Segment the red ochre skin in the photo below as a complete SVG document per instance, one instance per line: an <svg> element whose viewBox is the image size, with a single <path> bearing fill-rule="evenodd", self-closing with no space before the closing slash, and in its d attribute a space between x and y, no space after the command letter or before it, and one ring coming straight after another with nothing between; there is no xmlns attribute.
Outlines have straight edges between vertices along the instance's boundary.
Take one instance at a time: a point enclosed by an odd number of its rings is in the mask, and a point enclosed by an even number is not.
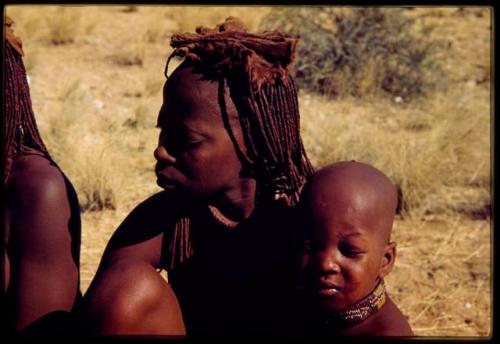
<svg viewBox="0 0 500 344"><path fill-rule="evenodd" d="M161 131L158 146L155 151L157 181L165 190L142 203L125 219L112 238L105 252L97 274L86 295L85 309L89 330L103 334L155 334L173 336L188 334L193 335L243 335L248 331L265 331L271 318L265 302L279 303L270 299L277 289L291 286L291 282L284 282L286 269L291 266L290 241L280 233L289 231L287 224L276 230L276 221L282 217L280 208L256 211L255 206L256 179L242 176L242 165L222 120L222 114L217 102L218 83L204 79L190 68L179 68L169 79L164 92L164 105L160 111L158 122ZM195 220L190 230L195 253L188 262L169 272L169 284L163 280L153 267L161 267L163 241L169 242L176 214L190 213ZM207 204L214 205L224 216L240 225L234 229L225 228L210 215ZM236 111L228 98L228 112L236 138L244 147L238 123ZM271 211L275 220L269 221Z"/></svg>
<svg viewBox="0 0 500 344"><path fill-rule="evenodd" d="M79 279L80 219L77 195L71 183L49 156L38 134L22 59L23 53L20 40L14 36L12 28L13 21L7 17L5 22L6 28L4 59L4 96L5 104L3 120L6 137L10 135L11 140L5 140L4 181L5 195L3 288L6 302L5 314L6 318L2 323L5 333L14 333L26 335L42 335L75 334L72 313L80 300Z"/></svg>
<svg viewBox="0 0 500 344"><path fill-rule="evenodd" d="M297 201L300 187L312 169L303 149L300 133L296 88L286 68L293 58L295 39L286 39L284 34L250 34L242 31L236 19L229 19L215 30L198 30L196 34L173 35L171 45L177 50L191 50L185 57L185 62L172 73L165 86L163 103L157 121L161 133L155 151L157 184L166 189L139 204L127 217L113 235L104 253L101 263L85 297L81 315L88 333L107 334L152 334L170 336L236 336L261 335L283 331L293 284L291 278L293 267L292 244L293 226L290 212ZM263 76L258 83L262 88L253 90L252 75ZM168 284L154 269L168 269ZM196 44L185 43L196 35ZM270 84L269 78L277 80Z"/></svg>
<svg viewBox="0 0 500 344"><path fill-rule="evenodd" d="M304 244L300 263L301 283L307 297L309 311L317 313L324 317L342 311L348 307L355 304L370 294L378 282L390 273L394 264L396 252L396 244L389 240L397 204L397 191L388 178L372 166L354 161L336 163L323 168L311 177L303 190L299 207L301 208L301 231ZM379 311L360 323L347 327L340 326L332 330L330 334L364 336L409 336L413 335L407 320L388 296L386 302Z"/></svg>
<svg viewBox="0 0 500 344"><path fill-rule="evenodd" d="M71 333L72 324L70 324L71 313L80 297L79 286L79 266L80 226L79 207L75 191L69 181L54 164L41 155L27 155L13 161L11 171L6 186L6 211L5 216L6 242L4 278L9 326L9 330L29 334L46 334Z"/></svg>

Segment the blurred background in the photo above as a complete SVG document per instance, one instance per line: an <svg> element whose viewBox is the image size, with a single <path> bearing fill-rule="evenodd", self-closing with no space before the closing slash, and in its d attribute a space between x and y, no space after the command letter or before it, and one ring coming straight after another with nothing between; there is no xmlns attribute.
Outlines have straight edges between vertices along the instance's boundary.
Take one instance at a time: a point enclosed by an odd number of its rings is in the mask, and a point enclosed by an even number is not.
<svg viewBox="0 0 500 344"><path fill-rule="evenodd" d="M14 33L22 39L34 108L40 130L50 152L76 187L82 211L81 289L85 292L96 270L107 241L125 216L142 200L161 190L155 183L153 154L159 132L155 125L161 103L166 59L171 51L169 40L172 32L193 31L198 26L213 26L231 15L239 17L254 31L278 29L300 37L293 72L300 89L299 100L303 141L316 168L340 160L354 159L372 164L386 173L403 190L403 208L394 225L393 238L398 244L396 266L387 279L388 290L407 318L418 336L484 337L492 334L491 217L491 131L492 114L491 73L492 11L489 7L252 7L186 6L55 6L9 5L5 12L15 21Z"/></svg>

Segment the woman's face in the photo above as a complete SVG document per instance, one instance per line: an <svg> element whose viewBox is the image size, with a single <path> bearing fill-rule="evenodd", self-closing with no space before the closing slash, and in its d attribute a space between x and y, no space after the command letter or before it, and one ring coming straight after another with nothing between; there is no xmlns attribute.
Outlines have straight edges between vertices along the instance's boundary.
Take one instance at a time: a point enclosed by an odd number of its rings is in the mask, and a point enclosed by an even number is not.
<svg viewBox="0 0 500 344"><path fill-rule="evenodd" d="M190 67L177 69L169 79L164 88L164 97L163 104L158 117L158 126L161 130L158 145L154 153L157 162L155 168L158 185L165 189L180 189L198 197L210 197L221 193L228 192L239 186L242 165L237 155L235 147L224 125L218 99L219 82L204 80L202 75L194 72ZM232 128L239 146L243 147L243 141L236 110L230 99L227 95L225 101Z"/></svg>

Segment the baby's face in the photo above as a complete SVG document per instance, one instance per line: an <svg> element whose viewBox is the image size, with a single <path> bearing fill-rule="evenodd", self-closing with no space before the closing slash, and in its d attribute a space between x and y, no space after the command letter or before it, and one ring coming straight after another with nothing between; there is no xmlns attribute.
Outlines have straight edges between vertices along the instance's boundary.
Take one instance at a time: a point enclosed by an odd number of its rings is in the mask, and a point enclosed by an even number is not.
<svg viewBox="0 0 500 344"><path fill-rule="evenodd" d="M390 245L378 229L380 223L377 212L377 206L373 206L369 195L354 192L348 188L335 188L330 191L326 188L318 188L309 195L305 203L301 228L304 235L304 244L300 268L302 286L314 303L322 309L332 311L340 311L362 299L372 291L379 277L383 278L386 273L383 267L391 258L386 255Z"/></svg>

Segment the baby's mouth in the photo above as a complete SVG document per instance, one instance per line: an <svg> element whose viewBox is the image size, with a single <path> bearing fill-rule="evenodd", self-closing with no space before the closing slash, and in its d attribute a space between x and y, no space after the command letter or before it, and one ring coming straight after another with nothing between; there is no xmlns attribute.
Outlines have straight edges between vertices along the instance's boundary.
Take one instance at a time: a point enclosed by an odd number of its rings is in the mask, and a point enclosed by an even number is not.
<svg viewBox="0 0 500 344"><path fill-rule="evenodd" d="M337 295L340 292L339 289L335 288L320 288L322 289L318 289L318 293L320 296L329 297Z"/></svg>
<svg viewBox="0 0 500 344"><path fill-rule="evenodd" d="M340 293L341 288L336 284L331 282L322 280L317 283L316 288L317 292L320 296L329 297L334 296Z"/></svg>

